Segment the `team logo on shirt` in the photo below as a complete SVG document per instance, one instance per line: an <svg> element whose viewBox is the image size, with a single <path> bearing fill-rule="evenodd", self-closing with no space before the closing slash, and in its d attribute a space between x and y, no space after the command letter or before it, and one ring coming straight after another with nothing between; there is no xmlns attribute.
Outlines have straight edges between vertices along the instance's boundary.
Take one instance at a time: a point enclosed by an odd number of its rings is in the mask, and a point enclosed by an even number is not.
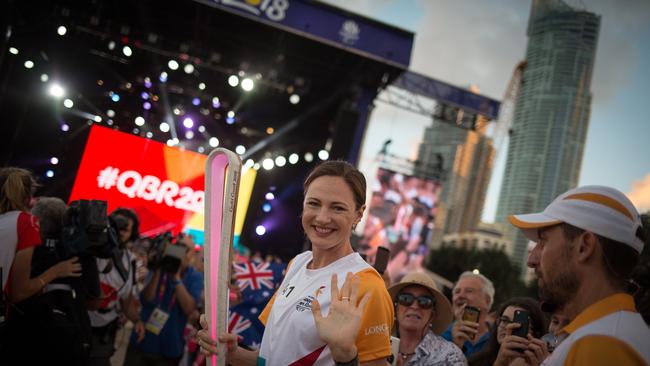
<svg viewBox="0 0 650 366"><path fill-rule="evenodd" d="M296 310L300 312L305 312L303 311L311 310L312 302L315 298L315 297L310 295L300 300L296 305Z"/></svg>

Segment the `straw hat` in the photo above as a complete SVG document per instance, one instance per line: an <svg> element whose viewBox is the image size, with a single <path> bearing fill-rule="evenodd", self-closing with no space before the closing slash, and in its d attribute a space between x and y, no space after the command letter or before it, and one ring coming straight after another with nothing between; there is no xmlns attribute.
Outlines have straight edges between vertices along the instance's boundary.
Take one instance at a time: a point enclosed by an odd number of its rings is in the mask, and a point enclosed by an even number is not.
<svg viewBox="0 0 650 366"><path fill-rule="evenodd" d="M435 309L436 315L431 322L433 333L440 334L446 330L453 320L453 313L451 305L448 299L438 290L438 286L432 278L425 273L419 272L413 272L406 275L399 283L392 286L388 289L388 291L394 303L396 303L398 294L406 287L416 285L426 288L435 297Z"/></svg>

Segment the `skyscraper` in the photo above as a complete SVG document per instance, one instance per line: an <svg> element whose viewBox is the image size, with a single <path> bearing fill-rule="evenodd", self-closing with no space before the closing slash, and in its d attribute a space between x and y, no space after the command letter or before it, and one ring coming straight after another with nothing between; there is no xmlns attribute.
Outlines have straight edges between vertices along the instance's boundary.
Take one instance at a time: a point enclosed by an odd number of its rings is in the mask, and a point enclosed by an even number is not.
<svg viewBox="0 0 650 366"><path fill-rule="evenodd" d="M431 126L426 128L423 141L419 148L418 161L424 165L440 165L444 172L438 215L436 219L436 228L433 234L435 244L439 242L443 234L471 232L477 228L479 224L484 204L495 152L492 144L492 140L485 135L487 122L483 116L461 111L457 108L439 103L437 107Z"/></svg>
<svg viewBox="0 0 650 366"><path fill-rule="evenodd" d="M586 11L575 9L561 0L533 0L527 33L529 39L526 54L527 65L522 78L522 83L516 103L506 165L496 217L498 222L506 222L508 214L540 211L559 194L577 185L579 176L590 115L591 97L591 82L600 24L600 16ZM509 234L512 238L514 247L513 259L525 268L528 241L517 231L512 230Z"/></svg>

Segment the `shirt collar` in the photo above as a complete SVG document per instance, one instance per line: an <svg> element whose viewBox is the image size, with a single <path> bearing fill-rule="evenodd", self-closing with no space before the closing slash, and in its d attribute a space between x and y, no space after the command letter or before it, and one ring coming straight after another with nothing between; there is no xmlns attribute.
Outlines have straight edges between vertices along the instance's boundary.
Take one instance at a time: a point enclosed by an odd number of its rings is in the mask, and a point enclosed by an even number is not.
<svg viewBox="0 0 650 366"><path fill-rule="evenodd" d="M629 294L619 293L610 296L590 305L584 310L566 326L563 328L563 332L572 333L583 326L596 320L618 311L628 311L637 312L634 301L634 299Z"/></svg>

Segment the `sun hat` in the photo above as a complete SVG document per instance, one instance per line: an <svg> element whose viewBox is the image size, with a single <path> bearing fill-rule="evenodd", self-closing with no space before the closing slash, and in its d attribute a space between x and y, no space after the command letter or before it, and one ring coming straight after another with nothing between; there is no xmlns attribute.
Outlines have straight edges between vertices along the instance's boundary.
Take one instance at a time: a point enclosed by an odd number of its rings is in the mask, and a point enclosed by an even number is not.
<svg viewBox="0 0 650 366"><path fill-rule="evenodd" d="M402 278L402 279L399 283L389 287L388 291L394 303L397 301L397 297L403 288L410 286L417 285L424 287L431 292L435 299L435 307L436 315L432 322L432 330L437 334L442 334L453 320L453 314L451 305L449 301L438 289L436 282L428 274L421 272L411 272Z"/></svg>
<svg viewBox="0 0 650 366"><path fill-rule="evenodd" d="M593 185L572 189L562 194L549 204L543 212L530 214L512 215L508 218L512 225L520 229L527 238L535 242L539 242L538 229L562 223L566 223L601 236L630 246L639 253L643 251L645 234L639 214L633 204L622 192L609 187Z"/></svg>

